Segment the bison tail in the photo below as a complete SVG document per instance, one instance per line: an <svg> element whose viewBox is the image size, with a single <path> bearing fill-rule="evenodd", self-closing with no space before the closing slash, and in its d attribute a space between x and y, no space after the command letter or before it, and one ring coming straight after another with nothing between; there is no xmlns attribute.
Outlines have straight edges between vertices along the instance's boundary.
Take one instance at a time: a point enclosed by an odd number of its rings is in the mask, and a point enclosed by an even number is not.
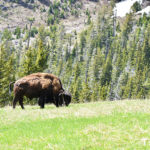
<svg viewBox="0 0 150 150"><path fill-rule="evenodd" d="M11 94L11 89L12 91L11 86L12 84L16 82L14 81L12 82L10 82L9 85L9 94Z"/></svg>

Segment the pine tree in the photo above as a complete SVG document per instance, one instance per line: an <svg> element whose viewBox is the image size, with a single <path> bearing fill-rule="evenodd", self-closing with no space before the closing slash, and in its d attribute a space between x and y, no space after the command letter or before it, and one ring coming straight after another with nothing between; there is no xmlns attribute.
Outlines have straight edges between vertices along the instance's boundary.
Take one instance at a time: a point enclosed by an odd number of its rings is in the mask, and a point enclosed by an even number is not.
<svg viewBox="0 0 150 150"><path fill-rule="evenodd" d="M39 41L37 53L37 57L35 63L36 68L36 72L43 72L47 67L48 53L48 52L44 46L42 41L40 39Z"/></svg>
<svg viewBox="0 0 150 150"><path fill-rule="evenodd" d="M107 85L100 86L99 91L100 99L102 100L106 100L107 96L108 85L106 84Z"/></svg>
<svg viewBox="0 0 150 150"><path fill-rule="evenodd" d="M79 103L80 101L84 101L79 99L80 97L80 90L82 89L81 85L81 81L82 80L78 79L72 84L71 94L72 92L72 98L73 100L72 101L76 103Z"/></svg>
<svg viewBox="0 0 150 150"><path fill-rule="evenodd" d="M36 59L37 55L37 53L35 49L30 48L25 52L24 57L21 62L21 64L19 70L19 75L20 77L31 74L32 73L36 72L37 69L35 68L37 68L35 64Z"/></svg>
<svg viewBox="0 0 150 150"><path fill-rule="evenodd" d="M111 55L108 56L110 57L108 57L105 65L104 65L101 79L101 86L105 86L105 85L110 83L111 79L112 66L111 59Z"/></svg>
<svg viewBox="0 0 150 150"><path fill-rule="evenodd" d="M149 39L150 35L150 30L149 32L150 28L150 25L148 29L149 30L147 30L143 44L142 50L144 53L144 60L143 60L145 65L150 65L150 37Z"/></svg>
<svg viewBox="0 0 150 150"><path fill-rule="evenodd" d="M91 96L90 97L91 101L96 101L100 98L98 98L99 94L99 88L98 83L94 82L93 86L92 84L91 92Z"/></svg>
<svg viewBox="0 0 150 150"><path fill-rule="evenodd" d="M87 102L91 101L90 97L91 99L91 90L88 84L88 82L82 82L82 88L80 96L80 101L83 102Z"/></svg>
<svg viewBox="0 0 150 150"><path fill-rule="evenodd" d="M10 96L9 95L9 83L15 80L15 73L16 73L14 69L15 65L14 53L9 56L7 56L7 49L4 48L4 45L1 45L0 48L0 105L4 106L5 105L11 102L12 97Z"/></svg>

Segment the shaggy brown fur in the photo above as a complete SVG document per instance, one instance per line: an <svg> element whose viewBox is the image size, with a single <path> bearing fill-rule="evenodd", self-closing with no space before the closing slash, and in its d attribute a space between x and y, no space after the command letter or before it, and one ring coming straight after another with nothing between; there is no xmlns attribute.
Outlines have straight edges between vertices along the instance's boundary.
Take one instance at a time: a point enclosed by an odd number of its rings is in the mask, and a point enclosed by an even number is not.
<svg viewBox="0 0 150 150"><path fill-rule="evenodd" d="M21 105L22 109L24 109L23 102L23 97L26 96L26 97L31 99L34 98L39 98L39 105L42 107L40 108L44 108L44 104L48 102L53 103L58 107L60 104L61 106L60 102L62 101L61 97L63 96L59 97L59 94L64 92L64 89L62 88L62 84L59 78L52 74L46 73L35 73L24 77L16 81L13 88L14 94L13 107L14 109L18 100L20 105ZM9 85L10 92L11 90L11 84L15 82L13 82Z"/></svg>
<svg viewBox="0 0 150 150"><path fill-rule="evenodd" d="M63 90L61 80L59 78L52 74L48 73L34 73L28 76L29 77L35 77L33 76L46 79L50 79L52 81L53 89L53 93L54 95L58 95L60 92L60 90Z"/></svg>
<svg viewBox="0 0 150 150"><path fill-rule="evenodd" d="M52 85L53 91L52 89L53 98L52 96L50 97L47 96L47 101L45 102L53 102L58 108L58 106L62 106L64 103L67 107L70 104L71 100L71 94L64 91L63 87L62 86L61 80L59 78L52 74L46 73L36 73L29 75L33 77L34 76L44 79L42 78L46 79L50 79L52 81Z"/></svg>
<svg viewBox="0 0 150 150"><path fill-rule="evenodd" d="M48 99L50 99L46 102L49 102L54 101L55 104L58 108L60 104L61 106L60 101L63 101L59 99L62 97L59 97L59 94L64 92L64 90L62 86L61 80L59 78L52 74L48 73L34 73L28 76L31 77L37 77L43 79L48 79L52 81L52 88L53 86L52 91L53 96L51 101L49 96Z"/></svg>
<svg viewBox="0 0 150 150"><path fill-rule="evenodd" d="M39 96L39 98L43 103L41 104L41 108L44 108L44 102L47 95L51 95L52 93L52 81L47 79L42 79L38 77L37 77L28 76L24 77L16 81L14 85L14 90L13 88L14 94L13 107L14 109L18 100L20 105L21 105L22 109L24 109L23 102L23 97L25 96L30 99L34 98L38 98Z"/></svg>

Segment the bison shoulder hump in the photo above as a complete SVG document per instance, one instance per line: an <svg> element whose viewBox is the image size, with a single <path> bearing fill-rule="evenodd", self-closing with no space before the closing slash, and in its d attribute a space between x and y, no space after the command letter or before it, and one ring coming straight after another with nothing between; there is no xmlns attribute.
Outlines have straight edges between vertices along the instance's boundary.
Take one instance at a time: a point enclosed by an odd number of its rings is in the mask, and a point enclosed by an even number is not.
<svg viewBox="0 0 150 150"><path fill-rule="evenodd" d="M43 90L44 89L49 88L50 85L52 85L52 81L48 79L41 79L40 82Z"/></svg>

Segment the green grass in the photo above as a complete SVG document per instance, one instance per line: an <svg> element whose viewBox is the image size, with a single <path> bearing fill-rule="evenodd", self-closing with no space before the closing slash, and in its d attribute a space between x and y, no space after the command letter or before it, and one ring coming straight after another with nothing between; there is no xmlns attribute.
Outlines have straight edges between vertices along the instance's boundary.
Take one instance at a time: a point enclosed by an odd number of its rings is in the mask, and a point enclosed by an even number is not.
<svg viewBox="0 0 150 150"><path fill-rule="evenodd" d="M45 109L41 109L37 106L25 106L26 110L21 110L20 105L14 110L10 107L0 108L0 150L67 150L113 150L125 150L123 149L132 150L137 150L139 149L144 150L150 149L150 100L133 100L127 101L101 102L81 104L72 104L68 107L57 108L52 105L47 105Z"/></svg>

